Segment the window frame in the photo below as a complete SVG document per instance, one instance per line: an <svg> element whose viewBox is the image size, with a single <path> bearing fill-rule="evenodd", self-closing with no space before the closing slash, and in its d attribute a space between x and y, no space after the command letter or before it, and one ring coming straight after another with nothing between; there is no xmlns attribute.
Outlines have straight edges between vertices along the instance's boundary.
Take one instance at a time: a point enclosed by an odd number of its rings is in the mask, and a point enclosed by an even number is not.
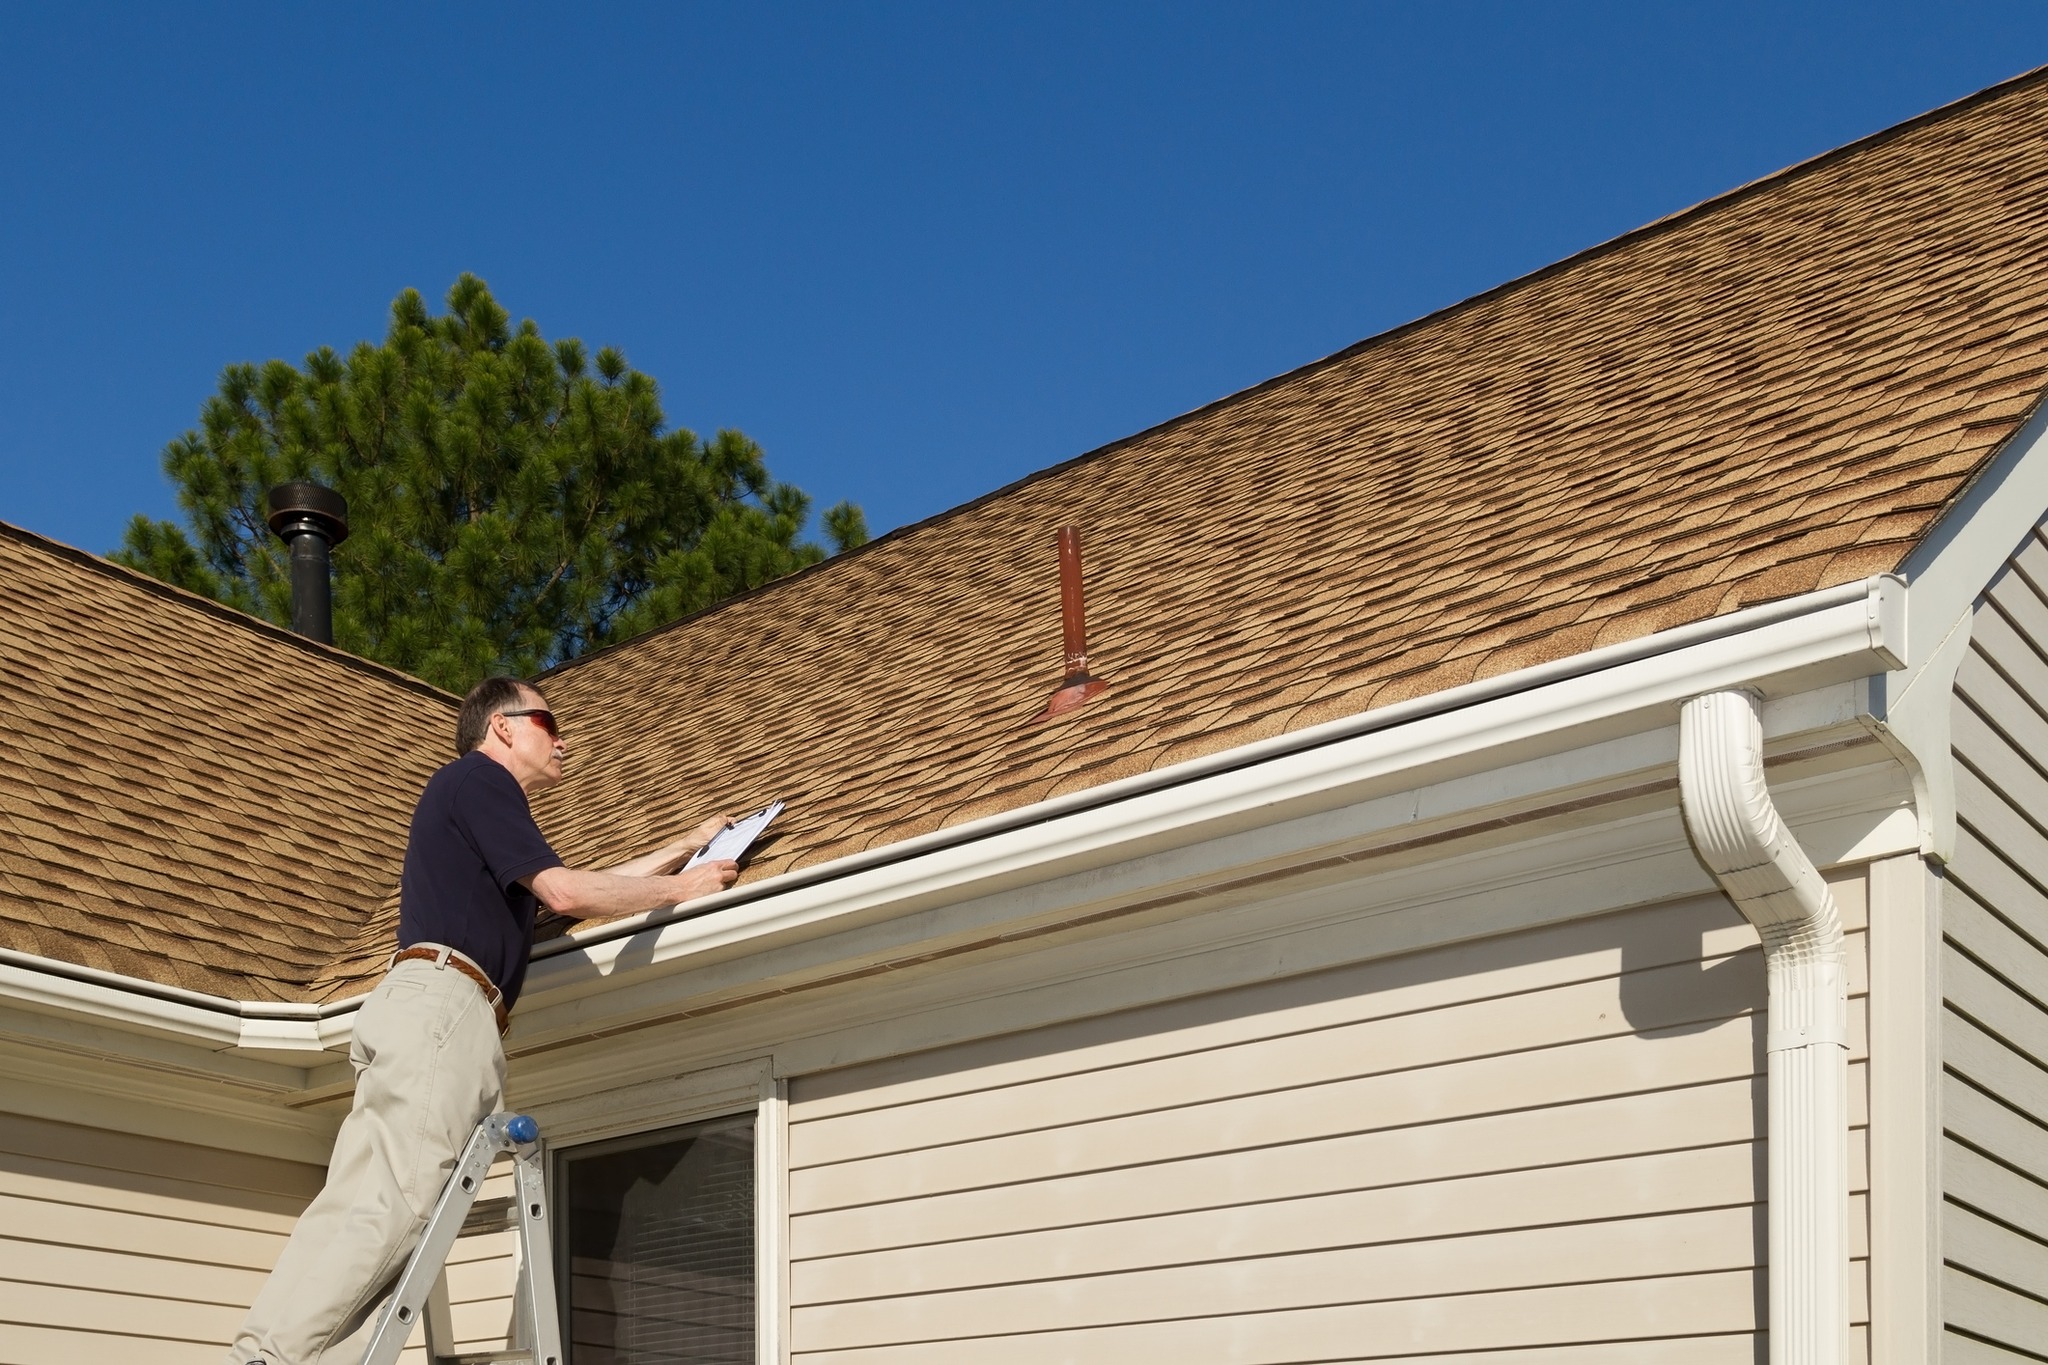
<svg viewBox="0 0 2048 1365"><path fill-rule="evenodd" d="M787 1159L788 1121L788 1081L775 1075L771 1059L763 1058L576 1096L531 1107L549 1149L546 1167L550 1207L559 1211L560 1226L550 1235L559 1272L568 1250L567 1208L560 1199L562 1165L580 1149L605 1145L710 1120L752 1114L755 1120L754 1162L756 1347L758 1365L788 1365ZM567 1334L569 1276L557 1273L557 1311Z"/></svg>

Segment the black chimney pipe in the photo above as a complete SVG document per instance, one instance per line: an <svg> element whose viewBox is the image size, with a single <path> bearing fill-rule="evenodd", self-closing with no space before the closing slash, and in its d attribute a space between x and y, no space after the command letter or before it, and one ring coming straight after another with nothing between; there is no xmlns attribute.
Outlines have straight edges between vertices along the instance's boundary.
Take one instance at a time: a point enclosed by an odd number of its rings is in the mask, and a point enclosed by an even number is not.
<svg viewBox="0 0 2048 1365"><path fill-rule="evenodd" d="M348 537L347 504L342 495L313 481L292 481L273 486L268 495L270 529L291 547L292 631L325 644L332 644L332 622L329 548Z"/></svg>

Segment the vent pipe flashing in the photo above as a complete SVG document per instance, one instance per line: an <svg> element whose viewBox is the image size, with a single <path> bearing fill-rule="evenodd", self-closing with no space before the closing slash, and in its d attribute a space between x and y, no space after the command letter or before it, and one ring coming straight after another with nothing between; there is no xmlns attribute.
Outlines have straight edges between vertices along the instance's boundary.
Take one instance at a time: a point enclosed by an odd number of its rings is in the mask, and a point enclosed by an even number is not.
<svg viewBox="0 0 2048 1365"><path fill-rule="evenodd" d="M269 506L268 527L290 546L293 632L325 644L333 643L329 549L348 537L347 503L340 494L313 481L290 481L273 487L266 498Z"/></svg>
<svg viewBox="0 0 2048 1365"><path fill-rule="evenodd" d="M1769 1354L1771 1365L1841 1365L1846 1340L1848 1237L1846 1052L1847 1048L1846 957L1839 914L1827 885L1776 811L1764 780L1762 731L1755 692L1726 690L1693 698L1681 710L1680 791L1685 823L1700 859L1762 938L1767 970L1767 1083Z"/></svg>
<svg viewBox="0 0 2048 1365"><path fill-rule="evenodd" d="M1105 689L1106 683L1089 675L1082 573L1080 531L1074 527L1064 527L1057 532L1057 542L1061 597L1064 666L1063 681L1033 722L1043 723L1078 708Z"/></svg>

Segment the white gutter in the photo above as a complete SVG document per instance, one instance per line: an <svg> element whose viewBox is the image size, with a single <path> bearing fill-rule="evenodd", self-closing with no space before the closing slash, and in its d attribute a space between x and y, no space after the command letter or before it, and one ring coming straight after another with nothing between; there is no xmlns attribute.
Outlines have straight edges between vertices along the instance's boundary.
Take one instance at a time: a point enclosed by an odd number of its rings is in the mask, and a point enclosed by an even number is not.
<svg viewBox="0 0 2048 1365"><path fill-rule="evenodd" d="M324 1040L322 1024L358 1008L360 997L317 1005L287 1002L240 1001L147 981L0 947L0 1000L49 1012L92 1015L95 1019L155 1033L172 1032L185 1040L220 1050L237 1047L317 1051L348 1033L329 1026Z"/></svg>
<svg viewBox="0 0 2048 1365"><path fill-rule="evenodd" d="M1772 1365L1840 1365L1847 1331L1846 1280L1848 1259L1846 962L1839 914L1824 880L1781 820L1765 785L1759 699L1754 692L1730 690L1698 696L1681 711L1680 791L1685 823L1702 861L1763 939L1767 971L1769 1349Z"/></svg>
<svg viewBox="0 0 2048 1365"><path fill-rule="evenodd" d="M1029 879L1048 864L1222 818L1256 819L1261 808L1369 780L1399 780L1400 773L1664 706L1678 707L1704 687L1736 687L1768 679L1785 692L1896 668L1905 653L1905 590L1901 579L1880 576L1744 610L1250 744L755 883L671 909L635 916L538 947L526 991L537 999L564 988L609 989L606 978L629 962L643 967L715 950L737 955L772 935L782 939L829 934L852 913L884 915L914 898L964 894L963 887ZM360 995L318 1006L229 1000L0 949L0 999L217 1047L317 1050L346 1040Z"/></svg>

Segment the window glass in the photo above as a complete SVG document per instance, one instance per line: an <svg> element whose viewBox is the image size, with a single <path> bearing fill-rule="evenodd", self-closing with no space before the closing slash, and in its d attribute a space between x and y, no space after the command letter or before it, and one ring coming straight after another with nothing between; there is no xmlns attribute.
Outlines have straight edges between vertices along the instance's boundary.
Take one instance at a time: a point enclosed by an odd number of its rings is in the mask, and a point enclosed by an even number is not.
<svg viewBox="0 0 2048 1365"><path fill-rule="evenodd" d="M755 1357L754 1118L747 1114L564 1151L559 1155L557 1208L563 1211L565 1334L571 1365L676 1365L712 1362L751 1365Z"/></svg>

